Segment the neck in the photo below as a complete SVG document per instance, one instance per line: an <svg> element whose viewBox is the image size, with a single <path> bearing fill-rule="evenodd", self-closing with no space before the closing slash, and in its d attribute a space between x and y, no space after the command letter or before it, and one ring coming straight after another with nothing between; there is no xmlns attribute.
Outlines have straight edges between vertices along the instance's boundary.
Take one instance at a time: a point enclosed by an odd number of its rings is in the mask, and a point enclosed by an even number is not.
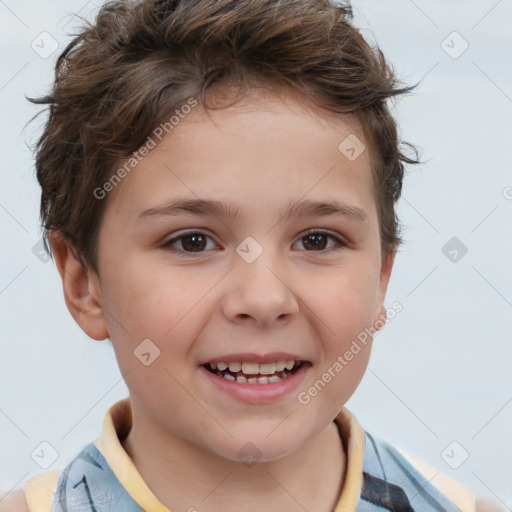
<svg viewBox="0 0 512 512"><path fill-rule="evenodd" d="M143 479L161 503L172 511L176 510L210 512L247 512L257 510L286 510L290 512L309 510L321 512L332 512L337 504L345 475L346 457L337 426L334 421L298 450L278 460L258 463L252 466L223 458L175 435L163 432L162 428L148 420L139 421L136 411L132 411L134 420L132 428L122 444Z"/></svg>

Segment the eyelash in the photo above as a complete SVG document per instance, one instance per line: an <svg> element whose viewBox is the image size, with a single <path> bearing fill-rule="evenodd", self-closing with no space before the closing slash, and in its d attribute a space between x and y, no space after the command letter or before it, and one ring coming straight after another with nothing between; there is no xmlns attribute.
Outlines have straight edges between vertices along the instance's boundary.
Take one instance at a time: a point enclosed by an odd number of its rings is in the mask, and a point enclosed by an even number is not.
<svg viewBox="0 0 512 512"><path fill-rule="evenodd" d="M201 231L189 231L181 234L170 239L163 244L162 248L172 251L181 257L186 257L193 256L191 257L199 256L205 252L205 250L196 252L187 251L171 247L171 245L180 240L186 238L196 235L206 236L206 237L211 239L213 238ZM336 245L330 248L316 251L307 251L305 252L320 253L329 252L333 250L339 250L347 246L348 244L338 237L327 231L318 229L311 229L301 236L298 241L299 241L311 235L324 235L336 242Z"/></svg>

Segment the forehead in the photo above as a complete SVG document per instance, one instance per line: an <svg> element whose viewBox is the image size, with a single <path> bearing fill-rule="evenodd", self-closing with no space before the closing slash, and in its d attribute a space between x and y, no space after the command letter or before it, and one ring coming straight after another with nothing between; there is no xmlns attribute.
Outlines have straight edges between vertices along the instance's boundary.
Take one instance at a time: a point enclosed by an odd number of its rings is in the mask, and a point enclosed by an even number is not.
<svg viewBox="0 0 512 512"><path fill-rule="evenodd" d="M132 210L152 207L174 196L184 197L184 193L195 199L206 196L229 196L232 202L237 197L242 206L245 198L258 195L271 201L271 197L288 197L287 203L294 203L305 194L314 194L322 190L344 190L347 197L357 189L373 194L369 151L363 151L353 160L344 150L356 139L364 149L365 141L361 125L355 117L345 114L336 114L312 105L302 97L288 91L272 94L256 92L229 106L209 111L199 104L185 115L179 116L172 128L117 186L109 198L109 202L117 203L122 202Z"/></svg>
<svg viewBox="0 0 512 512"><path fill-rule="evenodd" d="M364 129L357 116L352 113L338 113L319 106L307 99L305 95L288 88L279 88L271 86L253 90L247 95L238 97L233 104L233 89L229 86L224 90L219 91L220 85L211 94L208 99L208 104L215 107L215 111L200 105L185 117L179 130L174 129L173 133L203 129L210 130L214 124L219 130L228 129L230 125L236 125L238 135L243 136L242 127L254 126L260 122L263 133L268 134L268 130L264 130L264 125L276 131L280 128L288 127L310 133L313 137L321 131L324 137L330 132L339 136L346 134L356 134L361 140L365 139Z"/></svg>

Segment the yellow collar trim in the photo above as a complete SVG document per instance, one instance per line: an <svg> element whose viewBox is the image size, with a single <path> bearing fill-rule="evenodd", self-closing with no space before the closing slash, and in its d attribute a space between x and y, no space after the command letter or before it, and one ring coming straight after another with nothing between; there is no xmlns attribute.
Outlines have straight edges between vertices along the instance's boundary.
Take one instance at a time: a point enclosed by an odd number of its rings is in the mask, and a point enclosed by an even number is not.
<svg viewBox="0 0 512 512"><path fill-rule="evenodd" d="M101 436L93 442L105 458L116 477L128 493L143 510L154 512L172 512L163 505L148 487L121 443L119 437L124 438L128 433L132 424L132 416L129 397L117 402L110 407L104 418ZM334 512L354 512L359 499L363 482L362 469L364 449L364 432L355 418L344 406L335 420L340 432L346 454L347 466L342 491Z"/></svg>
<svg viewBox="0 0 512 512"><path fill-rule="evenodd" d="M143 510L154 512L172 512L161 503L149 488L139 473L133 462L123 447L118 437L118 432L128 432L132 424L131 406L128 398L116 402L110 407L104 418L101 436L93 442L105 458L116 477L128 493Z"/></svg>

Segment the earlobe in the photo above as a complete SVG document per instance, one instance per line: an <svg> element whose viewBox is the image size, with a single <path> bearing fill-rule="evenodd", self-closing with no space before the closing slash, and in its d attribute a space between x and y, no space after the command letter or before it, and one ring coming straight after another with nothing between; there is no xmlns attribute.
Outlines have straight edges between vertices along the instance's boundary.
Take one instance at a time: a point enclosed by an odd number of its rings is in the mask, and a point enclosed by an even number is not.
<svg viewBox="0 0 512 512"><path fill-rule="evenodd" d="M104 318L99 291L97 285L97 276L92 270L82 265L78 258L76 250L68 239L61 232L53 231L49 235L49 239L56 265L62 280L64 297L68 309L76 322L88 336L96 340L106 339L109 335Z"/></svg>

